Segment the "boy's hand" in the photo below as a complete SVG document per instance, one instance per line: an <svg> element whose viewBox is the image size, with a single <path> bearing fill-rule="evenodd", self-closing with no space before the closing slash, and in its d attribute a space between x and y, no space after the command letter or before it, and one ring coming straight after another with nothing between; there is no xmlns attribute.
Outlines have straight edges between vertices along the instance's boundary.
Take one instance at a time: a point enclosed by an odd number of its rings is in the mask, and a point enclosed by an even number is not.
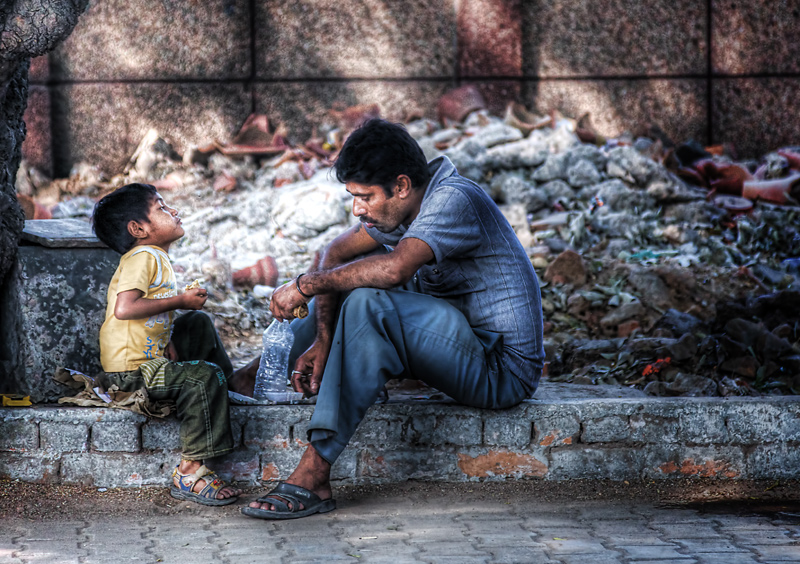
<svg viewBox="0 0 800 564"><path fill-rule="evenodd" d="M180 309L187 309L198 310L202 309L208 297L206 289L202 288L193 288L180 295L183 299L183 307Z"/></svg>

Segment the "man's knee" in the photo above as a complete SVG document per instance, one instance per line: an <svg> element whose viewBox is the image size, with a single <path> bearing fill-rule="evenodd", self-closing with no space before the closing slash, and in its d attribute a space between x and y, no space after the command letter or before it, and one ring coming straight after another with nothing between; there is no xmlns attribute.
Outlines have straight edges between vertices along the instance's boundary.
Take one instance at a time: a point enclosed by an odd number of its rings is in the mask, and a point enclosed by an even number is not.
<svg viewBox="0 0 800 564"><path fill-rule="evenodd" d="M362 311L367 312L373 310L376 306L385 309L387 304L391 305L390 301L386 299L384 290L372 288L356 288L349 293L342 306L343 311L349 312L354 311L358 312Z"/></svg>

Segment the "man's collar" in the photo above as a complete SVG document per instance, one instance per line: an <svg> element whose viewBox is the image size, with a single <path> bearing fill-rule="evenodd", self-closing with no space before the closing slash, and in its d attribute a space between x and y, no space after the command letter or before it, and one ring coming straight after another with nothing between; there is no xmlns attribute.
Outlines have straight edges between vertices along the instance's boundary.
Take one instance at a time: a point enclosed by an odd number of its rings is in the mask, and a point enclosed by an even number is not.
<svg viewBox="0 0 800 564"><path fill-rule="evenodd" d="M429 171L431 174L431 179L429 182L428 187L436 185L444 179L456 172L455 167L447 156L443 155L434 159L428 163Z"/></svg>

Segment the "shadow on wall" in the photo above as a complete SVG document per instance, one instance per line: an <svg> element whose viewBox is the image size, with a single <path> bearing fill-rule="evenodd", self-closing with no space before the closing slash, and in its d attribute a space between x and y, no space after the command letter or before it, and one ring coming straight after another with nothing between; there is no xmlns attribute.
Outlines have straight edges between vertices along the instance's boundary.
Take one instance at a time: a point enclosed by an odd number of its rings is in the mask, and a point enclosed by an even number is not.
<svg viewBox="0 0 800 564"><path fill-rule="evenodd" d="M383 116L398 121L417 114L434 118L437 99L452 88L470 82L479 86L492 112L500 115L508 101L517 101L542 114L554 109L576 118L590 111L596 128L609 137L654 121L677 141L693 138L707 142L713 124L715 138L740 129L715 100L715 122L710 125L709 13L707 4L676 5L669 1L605 0L600 11L595 4L540 0L448 0L428 1L360 0L345 7L320 0L299 0L293 3L228 0L223 4L152 4L142 13L140 0L93 3L73 35L53 54L50 85L55 173L64 177L75 162L101 163L109 172L122 166L147 131L154 127L180 151L216 139L227 141L253 111L288 124L294 141L304 141L329 115L330 108L377 103ZM753 71L750 64L730 62L742 49L726 50L723 72ZM726 15L725 26L752 20L756 8L747 8L745 16ZM730 85L716 79L713 89L732 97L742 80ZM745 108L754 89L732 101ZM760 53L778 49L771 38ZM778 33L791 36L785 24ZM715 12L736 9L720 5ZM789 104L778 96L781 108Z"/></svg>
<svg viewBox="0 0 800 564"><path fill-rule="evenodd" d="M439 4L415 0L411 2L359 2L350 6L346 12L338 5L308 0L300 0L291 9L275 4L265 6L257 13L255 110L290 124L290 132L302 141L311 135L314 127L328 119L330 108L340 109L359 104L379 104L382 116L398 122L412 115L434 116L437 99L454 85L456 26L453 13L441 9Z"/></svg>
<svg viewBox="0 0 800 564"><path fill-rule="evenodd" d="M708 143L707 18L705 5L686 5L677 10L672 3L662 2L641 3L635 0L605 0L602 11L592 4L534 1L525 3L523 16L524 26L523 54L526 83L524 98L529 106L543 114L555 108L576 119L589 111L597 131L606 136L614 136L653 124L661 126L676 142L692 138Z"/></svg>

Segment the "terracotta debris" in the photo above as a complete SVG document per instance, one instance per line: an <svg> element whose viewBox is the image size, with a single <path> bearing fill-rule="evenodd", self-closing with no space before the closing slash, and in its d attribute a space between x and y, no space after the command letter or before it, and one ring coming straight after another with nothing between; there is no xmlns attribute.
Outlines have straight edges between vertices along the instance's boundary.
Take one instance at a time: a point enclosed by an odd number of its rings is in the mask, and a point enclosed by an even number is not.
<svg viewBox="0 0 800 564"><path fill-rule="evenodd" d="M233 284L236 286L248 287L253 288L256 284L261 285L275 287L277 284L279 275L277 262L274 257L268 256L261 259L253 265L237 271L233 273Z"/></svg>
<svg viewBox="0 0 800 564"><path fill-rule="evenodd" d="M541 280L547 379L555 381L633 386L653 395L751 395L800 393L800 217L800 147L783 147L756 160L738 160L731 145L704 146L692 141L676 144L656 125L612 137L594 126L588 114L575 121L556 111L532 110L510 103L501 117L490 114L477 88L469 85L443 95L435 113L440 123L415 111L406 126L430 160L445 154L462 174L485 188L512 224ZM210 295L205 310L211 313L234 362L250 360L260 346L260 334L271 319L267 304L273 288L316 266L326 244L354 224L351 201L329 168L344 140L356 125L381 113L377 104L333 108L305 142L292 141L286 128L259 114L250 116L228 144L217 142L187 149L181 157L160 134L147 132L122 173L109 178L89 163L77 163L68 178L49 180L24 163L17 177L18 195L28 216L82 217L87 220L95 199L129 181L149 182L170 193L170 202L180 210L187 235L170 248L174 265L185 283L201 278Z"/></svg>
<svg viewBox="0 0 800 564"><path fill-rule="evenodd" d="M469 84L450 91L441 97L438 102L437 109L437 114L440 121L446 125L453 122L462 122L470 113L487 108L485 101L476 86Z"/></svg>

